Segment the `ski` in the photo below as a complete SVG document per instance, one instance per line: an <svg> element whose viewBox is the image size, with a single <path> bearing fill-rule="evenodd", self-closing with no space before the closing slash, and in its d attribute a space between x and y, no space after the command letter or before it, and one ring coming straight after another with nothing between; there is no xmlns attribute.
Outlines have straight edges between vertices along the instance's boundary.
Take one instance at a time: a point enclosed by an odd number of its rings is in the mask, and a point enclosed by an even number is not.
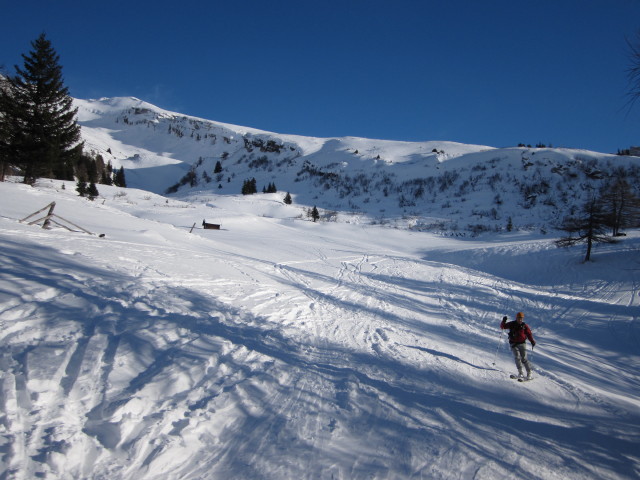
<svg viewBox="0 0 640 480"><path fill-rule="evenodd" d="M521 377L517 375L511 374L510 373L510 378L516 380L517 380L520 382L526 382L532 380L533 380L533 378Z"/></svg>

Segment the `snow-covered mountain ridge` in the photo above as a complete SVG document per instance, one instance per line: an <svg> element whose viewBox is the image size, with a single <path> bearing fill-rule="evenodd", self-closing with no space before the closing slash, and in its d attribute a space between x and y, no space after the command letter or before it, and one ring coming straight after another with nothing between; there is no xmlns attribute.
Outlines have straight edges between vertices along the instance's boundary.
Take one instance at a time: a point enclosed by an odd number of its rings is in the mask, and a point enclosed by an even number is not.
<svg viewBox="0 0 640 480"><path fill-rule="evenodd" d="M290 192L296 203L332 211L365 213L373 222L397 222L398 218L409 219L405 223L413 228L444 232L503 230L511 218L514 227L546 231L555 228L562 217L570 213L603 184L615 169L624 169L631 183L640 184L640 159L586 151L551 148L496 148L441 141L405 142L356 138L314 138L279 134L225 124L166 111L135 98L113 98L96 100L75 100L86 147L117 167L125 166L128 185L158 193L173 192L179 196L195 191L227 195L240 193L244 181L255 178L259 191L273 182L280 192ZM219 161L223 171L213 173Z"/></svg>

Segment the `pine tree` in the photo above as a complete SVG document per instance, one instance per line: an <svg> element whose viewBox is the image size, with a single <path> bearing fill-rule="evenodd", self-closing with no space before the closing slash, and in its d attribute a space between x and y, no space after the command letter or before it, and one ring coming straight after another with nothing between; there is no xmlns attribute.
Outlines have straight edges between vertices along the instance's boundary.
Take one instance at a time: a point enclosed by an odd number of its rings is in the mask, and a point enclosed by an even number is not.
<svg viewBox="0 0 640 480"><path fill-rule="evenodd" d="M291 205L292 203L292 198L289 192L287 192L287 193L283 200L286 205Z"/></svg>
<svg viewBox="0 0 640 480"><path fill-rule="evenodd" d="M90 200L94 200L95 198L99 196L99 192L94 182L90 182L90 184L86 191L86 195L88 196Z"/></svg>
<svg viewBox="0 0 640 480"><path fill-rule="evenodd" d="M263 193L277 193L277 191L276 187L274 183L270 182L266 187L263 187Z"/></svg>
<svg viewBox="0 0 640 480"><path fill-rule="evenodd" d="M320 217L319 212L315 205L311 212L311 219L312 217L314 224Z"/></svg>
<svg viewBox="0 0 640 480"><path fill-rule="evenodd" d="M109 169L105 167L102 171L101 173L100 184L109 185L113 185L113 179Z"/></svg>
<svg viewBox="0 0 640 480"><path fill-rule="evenodd" d="M8 148L13 158L23 169L25 183L33 183L39 176L48 176L68 180L72 178L73 159L79 155L82 149L80 141L80 128L76 121L77 109L72 109L72 99L63 83L62 69L59 63L59 57L43 32L32 44L33 50L27 55L22 55L24 62L23 68L16 66L16 75L8 78L8 89L0 103L3 115L8 115L14 123L14 130L10 136Z"/></svg>
<svg viewBox="0 0 640 480"><path fill-rule="evenodd" d="M89 159L87 163L87 169L88 181L91 183L95 183L98 179L98 168L95 159Z"/></svg>
<svg viewBox="0 0 640 480"><path fill-rule="evenodd" d="M77 181L76 188L77 193L78 191L79 196L84 197L87 193L88 189L87 184L87 182L81 179Z"/></svg>
<svg viewBox="0 0 640 480"><path fill-rule="evenodd" d="M115 173L113 181L113 185L119 187L126 188L127 184L126 183L124 168L120 166L120 169Z"/></svg>
<svg viewBox="0 0 640 480"><path fill-rule="evenodd" d="M249 195L257 193L257 187L256 180L257 179L253 178L250 180L244 180L241 192L244 195Z"/></svg>
<svg viewBox="0 0 640 480"><path fill-rule="evenodd" d="M5 176L8 172L11 158L10 149L15 128L15 121L10 110L13 104L10 92L10 85L6 77L0 74L0 181L4 181Z"/></svg>

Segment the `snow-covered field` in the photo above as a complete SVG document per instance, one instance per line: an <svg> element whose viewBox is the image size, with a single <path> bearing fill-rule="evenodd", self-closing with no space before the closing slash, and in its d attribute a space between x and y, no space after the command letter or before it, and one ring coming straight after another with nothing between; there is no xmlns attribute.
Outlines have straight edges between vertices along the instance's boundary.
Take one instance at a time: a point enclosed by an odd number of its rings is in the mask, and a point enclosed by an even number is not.
<svg viewBox="0 0 640 480"><path fill-rule="evenodd" d="M630 232L621 244L596 247L592 263L582 264L583 249L556 249L551 237L521 233L484 235L473 240L442 237L357 222L313 223L304 218L301 207L282 205L281 195L219 196L204 192L179 200L137 190L100 186L101 198L91 202L76 196L73 183L40 180L35 188L12 182L0 183L0 476L4 479L498 479L632 479L640 477L640 333L639 328L640 232ZM523 310L539 344L530 354L535 367L535 381L521 384L508 378L515 368L499 323L505 313L512 319ZM55 214L96 234L74 233L58 227L48 230L18 221L55 200ZM223 224L220 231L200 229L202 220Z"/></svg>

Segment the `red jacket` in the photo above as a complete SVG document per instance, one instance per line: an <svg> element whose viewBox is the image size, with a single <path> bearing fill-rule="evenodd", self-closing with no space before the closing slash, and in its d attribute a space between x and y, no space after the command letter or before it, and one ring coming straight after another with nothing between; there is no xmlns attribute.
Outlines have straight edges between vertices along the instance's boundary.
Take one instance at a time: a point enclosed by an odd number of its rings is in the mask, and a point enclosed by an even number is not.
<svg viewBox="0 0 640 480"><path fill-rule="evenodd" d="M519 325L517 321L506 322L507 321L503 320L500 325L502 329L509 329L509 343L513 345L514 344L520 344L525 343L527 338L534 347L536 343L534 339L530 328L527 324L523 322Z"/></svg>

